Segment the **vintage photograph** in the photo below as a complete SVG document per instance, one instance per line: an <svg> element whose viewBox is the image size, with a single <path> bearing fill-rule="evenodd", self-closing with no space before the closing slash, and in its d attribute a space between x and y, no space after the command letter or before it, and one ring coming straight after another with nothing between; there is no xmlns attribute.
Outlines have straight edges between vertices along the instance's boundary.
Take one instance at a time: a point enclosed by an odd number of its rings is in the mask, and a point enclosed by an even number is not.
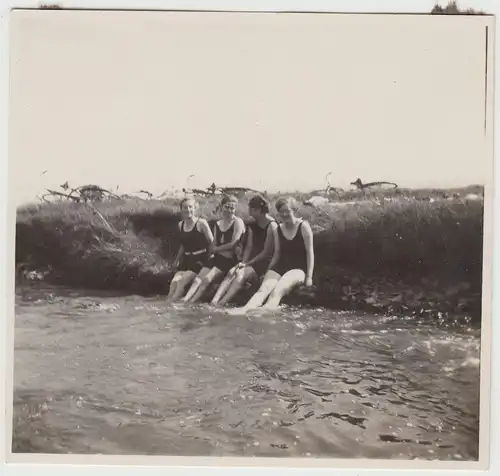
<svg viewBox="0 0 500 476"><path fill-rule="evenodd" d="M472 11L459 12L455 3L422 15L68 10L53 6L12 12L10 30L9 198L15 214L15 291L11 450L13 454L187 456L479 462L483 441L484 375L484 326L490 323L486 241L488 200L493 197L493 16Z"/></svg>

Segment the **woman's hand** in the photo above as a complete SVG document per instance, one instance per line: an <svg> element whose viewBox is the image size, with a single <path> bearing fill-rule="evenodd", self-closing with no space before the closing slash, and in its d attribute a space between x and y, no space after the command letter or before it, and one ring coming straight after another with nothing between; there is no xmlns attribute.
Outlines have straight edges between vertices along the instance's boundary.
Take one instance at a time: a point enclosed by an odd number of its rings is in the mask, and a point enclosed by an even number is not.
<svg viewBox="0 0 500 476"><path fill-rule="evenodd" d="M306 287L311 287L313 285L312 278L310 277L306 277L305 281L304 283Z"/></svg>

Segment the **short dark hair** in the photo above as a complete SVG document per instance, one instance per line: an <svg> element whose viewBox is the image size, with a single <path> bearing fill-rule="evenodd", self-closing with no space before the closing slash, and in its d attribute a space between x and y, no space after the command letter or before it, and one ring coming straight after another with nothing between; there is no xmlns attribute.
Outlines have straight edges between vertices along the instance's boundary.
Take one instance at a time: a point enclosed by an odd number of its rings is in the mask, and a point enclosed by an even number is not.
<svg viewBox="0 0 500 476"><path fill-rule="evenodd" d="M237 204L238 202L238 200L236 196L232 195L224 194L221 201L221 206L225 205L226 203L233 202Z"/></svg>
<svg viewBox="0 0 500 476"><path fill-rule="evenodd" d="M249 207L253 209L258 209L262 211L262 213L269 213L270 208L269 203L262 195L258 194L251 197L248 203Z"/></svg>

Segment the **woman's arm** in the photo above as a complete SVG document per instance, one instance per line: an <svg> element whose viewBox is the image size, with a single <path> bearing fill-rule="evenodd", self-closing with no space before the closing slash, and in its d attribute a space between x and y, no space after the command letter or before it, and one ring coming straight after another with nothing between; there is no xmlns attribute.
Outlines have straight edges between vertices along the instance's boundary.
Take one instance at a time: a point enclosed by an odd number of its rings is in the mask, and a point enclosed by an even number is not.
<svg viewBox="0 0 500 476"><path fill-rule="evenodd" d="M312 285L312 280L314 269L314 260L315 262L313 239L313 235L312 230L308 222L303 222L302 229L302 234L304 241L306 250L307 268L305 282L306 286Z"/></svg>
<svg viewBox="0 0 500 476"><path fill-rule="evenodd" d="M206 239L208 244L208 248L210 249L214 240L214 237L210 228L207 221L204 219L200 219L198 222L197 226L199 227L198 230L203 233Z"/></svg>
<svg viewBox="0 0 500 476"><path fill-rule="evenodd" d="M242 260L243 263L246 263L250 256L252 250L253 244L253 233L252 229L248 226L247 235L247 241L243 255Z"/></svg>
<svg viewBox="0 0 500 476"><path fill-rule="evenodd" d="M244 221L240 218L235 219L235 224L231 242L218 246L214 247L213 252L217 252L228 251L232 250L237 244L243 233L245 229Z"/></svg>
<svg viewBox="0 0 500 476"><path fill-rule="evenodd" d="M260 253L256 255L253 259L246 263L247 265L251 265L256 262L262 260L271 255L274 243L274 235L277 234L277 226L276 222L271 222L268 227L266 234L266 237L263 249Z"/></svg>
<svg viewBox="0 0 500 476"><path fill-rule="evenodd" d="M269 265L268 269L270 269L278 262L280 255L280 245L278 233L278 226L272 228L272 231L274 240L274 246L273 255Z"/></svg>
<svg viewBox="0 0 500 476"><path fill-rule="evenodd" d="M178 252L175 259L173 263L173 267L176 268L179 266L181 257L183 256L184 252L184 248L182 244L181 244L179 248Z"/></svg>
<svg viewBox="0 0 500 476"><path fill-rule="evenodd" d="M182 244L181 244L178 250L177 254L173 263L173 267L178 267L180 263L180 260L184 253L184 248ZM178 227L180 233L183 221L182 220L178 222Z"/></svg>

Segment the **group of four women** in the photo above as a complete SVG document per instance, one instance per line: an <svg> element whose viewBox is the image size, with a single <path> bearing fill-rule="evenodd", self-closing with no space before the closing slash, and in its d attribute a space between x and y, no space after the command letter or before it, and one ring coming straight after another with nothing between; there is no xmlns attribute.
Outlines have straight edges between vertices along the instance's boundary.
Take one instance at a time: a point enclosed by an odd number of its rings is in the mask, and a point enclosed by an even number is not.
<svg viewBox="0 0 500 476"><path fill-rule="evenodd" d="M179 223L180 247L174 264L176 271L171 283L167 300L194 303L200 299L211 284L223 278L212 300L212 305L223 305L230 301L248 280L261 280L259 289L244 306L236 311L242 312L262 306L266 308L276 308L286 294L299 284L311 286L314 267L313 235L309 223L296 216L297 207L294 198L281 198L276 201L275 207L281 220L279 226L270 214L269 203L262 195L254 195L249 201L249 213L253 220L247 228L241 218L236 216L238 201L236 197L225 195L221 201L222 217L214 224L213 233L206 220L197 216L197 202L192 198L184 198L180 204L182 219Z"/></svg>

